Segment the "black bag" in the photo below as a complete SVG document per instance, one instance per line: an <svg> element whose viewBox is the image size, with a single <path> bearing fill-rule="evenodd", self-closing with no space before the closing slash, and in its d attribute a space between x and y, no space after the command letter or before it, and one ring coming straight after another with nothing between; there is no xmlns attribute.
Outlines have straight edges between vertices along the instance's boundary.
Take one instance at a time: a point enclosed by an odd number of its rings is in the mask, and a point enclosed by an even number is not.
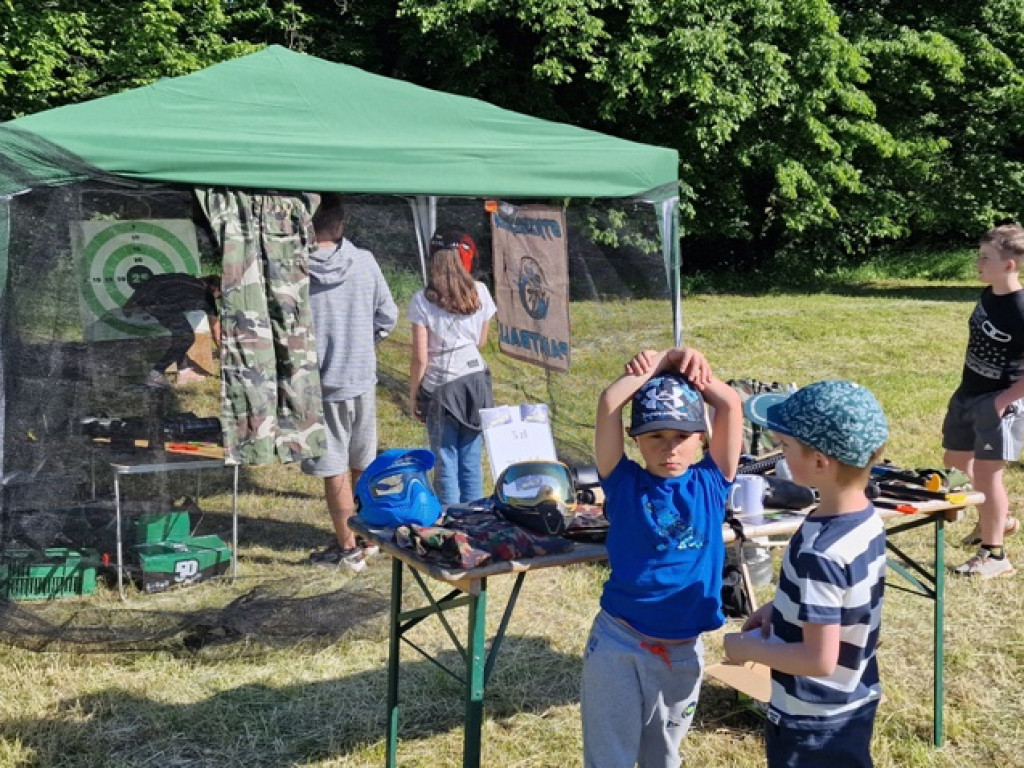
<svg viewBox="0 0 1024 768"><path fill-rule="evenodd" d="M726 564L724 568L721 593L723 613L728 618L745 618L749 616L752 608L749 596L746 589L740 567L733 564Z"/></svg>
<svg viewBox="0 0 1024 768"><path fill-rule="evenodd" d="M721 597L723 614L728 618L747 618L751 613L753 607L741 566L728 562L724 565L722 578ZM734 533L738 542L736 546L742 547L746 537L744 536L742 526L732 513L727 510L725 519L725 523L729 525Z"/></svg>
<svg viewBox="0 0 1024 768"><path fill-rule="evenodd" d="M544 501L529 507L521 507L499 502L495 506L496 513L506 520L536 533L548 535L560 535L565 531L566 521L556 501Z"/></svg>

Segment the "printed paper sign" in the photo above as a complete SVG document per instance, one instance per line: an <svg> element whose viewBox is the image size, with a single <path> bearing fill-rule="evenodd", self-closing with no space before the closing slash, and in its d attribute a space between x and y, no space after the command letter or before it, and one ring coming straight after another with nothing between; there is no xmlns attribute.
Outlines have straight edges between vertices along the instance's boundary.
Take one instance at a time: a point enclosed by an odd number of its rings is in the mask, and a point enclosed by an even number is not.
<svg viewBox="0 0 1024 768"><path fill-rule="evenodd" d="M548 370L565 371L569 370L571 352L567 243L564 211L560 208L538 205L513 206L504 203L491 216L497 314L499 327L499 348L506 355L542 366Z"/></svg>
<svg viewBox="0 0 1024 768"><path fill-rule="evenodd" d="M524 404L517 406L501 406L480 410L481 422L493 478L495 482L502 471L510 464L530 460L557 460L550 424L549 412L547 404Z"/></svg>

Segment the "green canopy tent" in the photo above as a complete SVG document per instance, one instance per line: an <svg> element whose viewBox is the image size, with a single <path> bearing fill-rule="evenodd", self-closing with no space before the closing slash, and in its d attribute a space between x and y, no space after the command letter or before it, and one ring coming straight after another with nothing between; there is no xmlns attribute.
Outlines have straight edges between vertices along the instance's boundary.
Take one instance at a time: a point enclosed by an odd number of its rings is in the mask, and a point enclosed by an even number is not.
<svg viewBox="0 0 1024 768"><path fill-rule="evenodd" d="M641 198L657 206L677 339L681 336L678 291L678 155L675 150L636 143L571 126L521 115L478 100L439 92L273 46L257 53L209 67L201 71L88 102L50 110L0 124L0 197L37 185L51 185L78 179L73 162L56 167L39 159L39 139L116 177L191 185L270 190L315 190L419 196L420 225L428 237L434 223L421 216L433 196Z"/></svg>
<svg viewBox="0 0 1024 768"><path fill-rule="evenodd" d="M576 127L522 115L473 99L442 93L273 46L255 54L219 64L198 72L96 100L55 109L0 124L0 279L7 266L10 200L22 192L96 178L259 193L315 191L399 195L411 201L422 267L425 245L435 226L437 197L550 198L630 198L651 203L657 215L666 279L672 304L674 339L681 341L678 226L678 154L674 150L634 143Z"/></svg>

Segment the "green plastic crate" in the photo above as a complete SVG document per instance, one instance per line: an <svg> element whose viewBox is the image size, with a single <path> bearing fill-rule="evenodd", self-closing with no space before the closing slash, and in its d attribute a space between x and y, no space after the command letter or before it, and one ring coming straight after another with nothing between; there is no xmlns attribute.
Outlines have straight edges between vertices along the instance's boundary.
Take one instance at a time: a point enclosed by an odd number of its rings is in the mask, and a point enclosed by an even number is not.
<svg viewBox="0 0 1024 768"><path fill-rule="evenodd" d="M187 540L190 533L190 518L187 510L173 510L167 512L142 514L135 521L135 543L140 545L161 543L167 541L175 542Z"/></svg>
<svg viewBox="0 0 1024 768"><path fill-rule="evenodd" d="M96 588L96 573L97 553L93 550L78 551L62 548L51 548L44 551L45 559L39 553L31 550L7 550L0 555L0 595L10 600L46 600L93 594Z"/></svg>

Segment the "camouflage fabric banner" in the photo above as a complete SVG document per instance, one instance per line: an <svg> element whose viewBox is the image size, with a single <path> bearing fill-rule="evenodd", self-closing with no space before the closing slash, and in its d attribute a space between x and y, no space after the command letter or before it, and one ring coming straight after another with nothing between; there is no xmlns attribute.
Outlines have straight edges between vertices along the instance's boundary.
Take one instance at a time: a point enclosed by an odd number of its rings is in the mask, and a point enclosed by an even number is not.
<svg viewBox="0 0 1024 768"><path fill-rule="evenodd" d="M539 365L549 370L563 372L569 370L571 345L570 332L567 242L564 210L553 206L537 205L514 206L503 202L491 217L496 302L499 327L499 348L505 355Z"/></svg>
<svg viewBox="0 0 1024 768"><path fill-rule="evenodd" d="M261 195L226 189L195 190L223 253L221 327L222 420L226 459L250 465L297 461L322 455L326 446L317 355L310 323L308 257L314 240L311 215L316 199L297 193Z"/></svg>

